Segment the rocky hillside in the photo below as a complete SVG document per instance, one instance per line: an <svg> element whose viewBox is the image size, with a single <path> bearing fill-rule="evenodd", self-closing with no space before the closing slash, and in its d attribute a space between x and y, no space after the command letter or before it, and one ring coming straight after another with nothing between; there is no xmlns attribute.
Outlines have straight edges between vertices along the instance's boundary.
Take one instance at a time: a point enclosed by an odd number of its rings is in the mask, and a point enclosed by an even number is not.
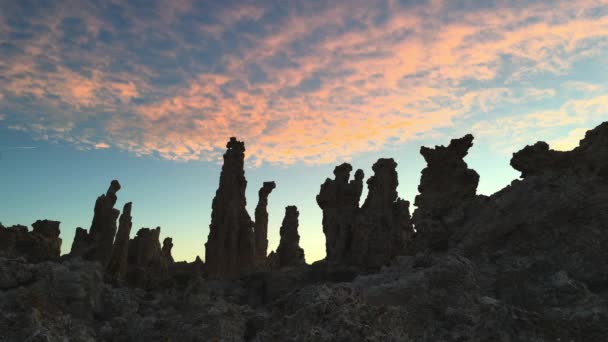
<svg viewBox="0 0 608 342"><path fill-rule="evenodd" d="M321 186L317 201L323 212L327 259L310 265L304 263L298 235L298 208L287 206L278 250L267 255L268 197L277 184L268 182L261 185L254 223L245 207L244 143L232 138L227 145L206 248L206 262L174 262L171 256L172 240L159 241L160 229L142 228L131 238L131 202L120 211L114 207L121 185L114 180L107 191L96 199L91 229L78 229L69 255L60 256L59 221L37 221L30 232L25 226L0 227L0 341L437 341L605 341L608 337L608 122L589 131L576 149L566 152L553 151L542 141L514 153L511 164L522 176L491 197L475 194L479 177L463 160L474 143L471 134L451 141L448 145L420 149L427 163L421 177L415 212L410 216L410 204L397 195L396 161L382 158L373 165L374 174L366 181L369 192L360 207L364 173L358 169L351 180L352 166L341 163Z"/></svg>

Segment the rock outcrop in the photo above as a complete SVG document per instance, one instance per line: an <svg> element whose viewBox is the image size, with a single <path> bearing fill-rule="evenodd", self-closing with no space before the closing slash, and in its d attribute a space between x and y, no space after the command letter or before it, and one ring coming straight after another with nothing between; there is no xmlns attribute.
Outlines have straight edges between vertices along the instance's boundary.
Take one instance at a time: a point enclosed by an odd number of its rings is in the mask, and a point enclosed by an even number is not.
<svg viewBox="0 0 608 342"><path fill-rule="evenodd" d="M107 269L107 273L111 280L118 283L122 281L127 273L128 260L128 252L130 233L132 226L132 219L131 215L132 203L130 201L124 205L122 213L119 220L119 225L111 256Z"/></svg>
<svg viewBox="0 0 608 342"><path fill-rule="evenodd" d="M128 252L128 264L127 279L128 283L134 286L151 289L152 288L157 288L167 281L169 273L169 268L168 261L164 256L161 249L159 237L160 237L160 226L154 229L144 228L139 229L135 237L129 241Z"/></svg>
<svg viewBox="0 0 608 342"><path fill-rule="evenodd" d="M299 213L296 206L287 206L285 209L285 214L280 231L280 243L277 249L276 256L276 264L279 268L305 265L305 261L304 250L299 245L300 237L298 233L299 220L298 222Z"/></svg>
<svg viewBox="0 0 608 342"><path fill-rule="evenodd" d="M355 174L355 179L349 182L350 172L353 168L348 164L341 164L334 169L335 180L327 179L323 185L317 198L317 202L323 211L323 229L326 236L326 261L357 265L363 267L376 268L388 262L397 255L404 252L405 243L412 238L413 230L410 220L409 207L408 202L398 198L396 189L398 184L396 169L397 163L392 159L380 159L372 166L375 173L367 182L369 191L363 206L359 208L359 201L362 190L363 172L359 169Z"/></svg>
<svg viewBox="0 0 608 342"><path fill-rule="evenodd" d="M478 177L462 160L473 139L456 139L450 146L424 150L428 157L418 200L421 205L413 243L421 245L410 254L394 256L380 268L362 269L354 255L357 250L368 261L387 259L397 245L387 244L388 236L411 229L408 204L397 196L396 162L383 158L374 165L374 175L367 181L369 193L361 209L354 200L346 201L343 190L349 186L348 175L339 192L333 180L325 184L318 199L322 208L355 207L353 219L340 218L350 226L350 253L340 254L336 262L319 261L312 264L249 273L236 279L215 279L203 276L204 262L176 262L169 267L172 278L163 283L157 278L140 278L133 284L146 290L105 283L100 262L74 258L34 262L22 253L20 239L57 237L58 223L52 221L37 223L31 233L23 225L0 230L0 340L12 341L444 341L605 341L608 333L608 179L604 174L608 144L608 123L589 132L577 148L568 152L550 151L542 141L515 154L511 162L523 176L489 197L475 194ZM157 275L170 254L171 240L159 243L160 230L142 229L129 244L129 263L150 277ZM284 250L297 250L297 209L288 206L282 229L281 248L270 257L279 262ZM447 231L442 248L434 248L428 237L427 222L435 222ZM128 216L125 207L119 237ZM384 254L378 252L380 245L391 251Z"/></svg>
<svg viewBox="0 0 608 342"><path fill-rule="evenodd" d="M212 203L211 224L205 251L206 271L210 277L234 277L244 274L253 270L255 263L255 241L252 221L246 209L246 201L245 192L247 183L244 173L244 157L245 147L243 142L238 141L233 136L227 144L227 150L223 157L224 161L220 177L219 186Z"/></svg>
<svg viewBox="0 0 608 342"><path fill-rule="evenodd" d="M254 225L255 245L256 265L264 265L267 259L268 239L267 240L268 224L268 214L267 209L268 201L268 197L272 191L276 186L275 182L264 182L258 193L259 197L258 203L255 210L255 221Z"/></svg>
<svg viewBox="0 0 608 342"><path fill-rule="evenodd" d="M333 172L335 177L334 180L328 178L321 186L320 191L316 198L317 203L323 211L323 231L326 237L326 259L330 262L340 262L348 258L351 252L352 235L353 227L352 228L353 220L359 208L359 202L363 187L363 182L364 174L362 170L356 170L354 179L349 181L352 168L350 164L344 163L335 167Z"/></svg>
<svg viewBox="0 0 608 342"><path fill-rule="evenodd" d="M39 262L49 260L55 260L59 258L62 241L59 237L60 233L59 226L61 222L48 220L38 220L32 224L33 231L28 231L27 227L19 225L6 228L0 224L0 255L15 257L24 257L31 262Z"/></svg>
<svg viewBox="0 0 608 342"><path fill-rule="evenodd" d="M530 176L536 176L552 174L562 174L567 173L575 175L594 175L599 176L605 179L608 178L608 123L604 123L594 129L587 132L585 138L581 140L579 146L570 151L559 151L551 150L548 144L541 141L531 146L527 146L520 151L514 154L510 165L515 169L521 172L521 177L526 178Z"/></svg>
<svg viewBox="0 0 608 342"><path fill-rule="evenodd" d="M117 193L121 187L117 180L113 180L110 185L105 195L98 197L95 204L94 215L91 226L88 232L81 228L77 229L70 255L74 257L79 256L89 260L100 262L105 267L108 263L111 257L113 243L117 228L116 220L119 218L120 211L114 208L117 200Z"/></svg>
<svg viewBox="0 0 608 342"><path fill-rule="evenodd" d="M388 263L396 256L404 253L407 243L413 238L414 232L410 219L409 202L399 198L397 193L398 179L396 170L397 164L393 159L379 159L373 166L374 175L367 180L368 194L363 205L356 215L352 238L352 252L349 258L352 264L376 268Z"/></svg>
<svg viewBox="0 0 608 342"><path fill-rule="evenodd" d="M415 199L416 210L413 215L412 220L418 233L417 242L417 248L437 250L444 250L448 248L447 244L456 226L461 226L466 214L467 207L476 197L476 191L480 176L473 170L469 168L463 159L468 153L473 144L473 136L469 134L459 139L453 139L447 147L439 146L432 148L422 147L420 151L428 165L423 171L418 189L419 193Z"/></svg>
<svg viewBox="0 0 608 342"><path fill-rule="evenodd" d="M165 259L170 263L173 263L174 261L172 254L173 243L172 242L172 238L168 237L163 240L162 250L162 254Z"/></svg>

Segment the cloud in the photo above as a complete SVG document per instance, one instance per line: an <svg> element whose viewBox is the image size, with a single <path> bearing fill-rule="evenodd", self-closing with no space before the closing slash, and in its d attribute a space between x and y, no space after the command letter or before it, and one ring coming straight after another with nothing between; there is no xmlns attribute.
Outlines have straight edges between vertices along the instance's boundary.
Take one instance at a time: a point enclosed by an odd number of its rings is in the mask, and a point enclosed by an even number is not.
<svg viewBox="0 0 608 342"><path fill-rule="evenodd" d="M95 149L106 149L110 148L110 144L109 146L108 144L103 142L100 142L94 145Z"/></svg>
<svg viewBox="0 0 608 342"><path fill-rule="evenodd" d="M576 128L571 131L567 136L561 139L553 140L555 141L550 142L550 147L555 150L562 151L569 151L573 149L578 146L580 141L585 137L585 134L588 130L588 128Z"/></svg>
<svg viewBox="0 0 608 342"><path fill-rule="evenodd" d="M12 125L44 139L68 141L82 148L98 148L100 140L112 140L112 146L140 155L156 155L170 160L218 159L229 136L236 136L246 141L249 160L255 163L313 164L334 162L452 128L471 126L482 134L498 134L505 129L512 133L584 124L579 114L563 114L572 109L563 96L568 91L601 93L600 85L571 77L583 61L599 61L608 50L608 1L536 2L524 6L503 2L490 6L465 6L459 9L444 1L404 5L394 1L312 3L308 2L246 3L235 5L203 5L185 0L171 4L155 4L144 12L127 4L107 6L96 3L69 7L57 5L45 10L46 15L37 15L13 4L0 19L0 33L11 45L11 55L0 59L0 96L4 97L0 110L20 115L11 117ZM560 111L537 110L525 118L513 115L512 110L562 101ZM17 27L7 17L22 16L26 24ZM28 38L13 39L15 31Z"/></svg>
<svg viewBox="0 0 608 342"><path fill-rule="evenodd" d="M473 131L480 136L493 138L495 147L507 153L512 152L518 148L533 141L543 140L551 142L551 147L558 150L568 150L578 146L578 141L583 137L585 132L606 119L608 104L608 94L592 97L567 101L557 109L543 110L518 115L503 117L492 120L480 121L473 126ZM568 135L564 138L561 132L568 130Z"/></svg>

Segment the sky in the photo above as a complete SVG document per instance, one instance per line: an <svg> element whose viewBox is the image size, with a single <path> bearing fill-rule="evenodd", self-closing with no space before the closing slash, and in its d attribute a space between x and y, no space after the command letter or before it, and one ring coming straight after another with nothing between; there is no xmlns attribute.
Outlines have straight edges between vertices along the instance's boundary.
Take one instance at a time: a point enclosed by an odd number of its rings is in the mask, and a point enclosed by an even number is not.
<svg viewBox="0 0 608 342"><path fill-rule="evenodd" d="M285 205L299 206L301 243L309 263L325 256L322 214L314 199L326 177L331 177L334 166L346 161L372 175L371 167L377 158L392 157L398 162L399 196L413 202L424 161L419 154L419 146L447 145L451 139L472 133L476 140L465 161L481 175L478 193L492 194L520 175L508 165L513 152L542 139L555 149L566 150L576 146L587 130L608 119L608 1L476 1L468 0L228 1L105 1L0 1L0 221L5 225L26 224L45 218L61 221L62 252L69 252L76 227L90 228L95 198L105 192L112 178L121 182L117 208L132 200L133 229L161 226L161 238L173 236L175 260L192 260L198 255L204 258L204 245L209 230L211 203L218 185L222 154L231 135L246 143L247 208L253 218L258 190L264 181L274 180L278 185L269 198L269 249L276 249Z"/></svg>

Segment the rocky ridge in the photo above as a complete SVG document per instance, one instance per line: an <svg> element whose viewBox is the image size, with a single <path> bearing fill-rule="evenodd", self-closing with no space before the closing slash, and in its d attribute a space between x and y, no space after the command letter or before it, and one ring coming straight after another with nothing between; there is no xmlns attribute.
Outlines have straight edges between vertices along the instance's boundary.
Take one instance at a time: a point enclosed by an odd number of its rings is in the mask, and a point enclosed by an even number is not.
<svg viewBox="0 0 608 342"><path fill-rule="evenodd" d="M444 146L420 149L428 165L422 172L415 210L410 218L409 203L398 198L396 164L393 159L381 159L373 165L374 175L367 180L368 196L359 207L364 175L359 169L350 180L351 165L337 165L334 176L322 185L316 201L323 210L323 227L327 240L327 259L310 265L299 262L296 208L287 209L281 234L288 267L255 270L257 247L254 225L244 207L243 144L234 139L229 142L213 212L208 246L219 248L220 236L231 237L234 244L222 254L231 261L172 262L172 240L159 241L160 229L142 229L127 245L126 284L107 280L111 272L97 246L105 245L116 222L116 185L97 200L93 227L76 238L70 256L58 258L59 222L41 220L30 233L24 226L0 229L0 341L341 341L602 341L608 332L608 209L608 122L589 131L576 149L567 152L553 151L542 141L514 153L511 164L523 176L489 197L476 194L479 177L464 161L474 139L469 134ZM123 259L126 227L131 225L130 207L125 206L116 237L112 234L109 262Z"/></svg>

